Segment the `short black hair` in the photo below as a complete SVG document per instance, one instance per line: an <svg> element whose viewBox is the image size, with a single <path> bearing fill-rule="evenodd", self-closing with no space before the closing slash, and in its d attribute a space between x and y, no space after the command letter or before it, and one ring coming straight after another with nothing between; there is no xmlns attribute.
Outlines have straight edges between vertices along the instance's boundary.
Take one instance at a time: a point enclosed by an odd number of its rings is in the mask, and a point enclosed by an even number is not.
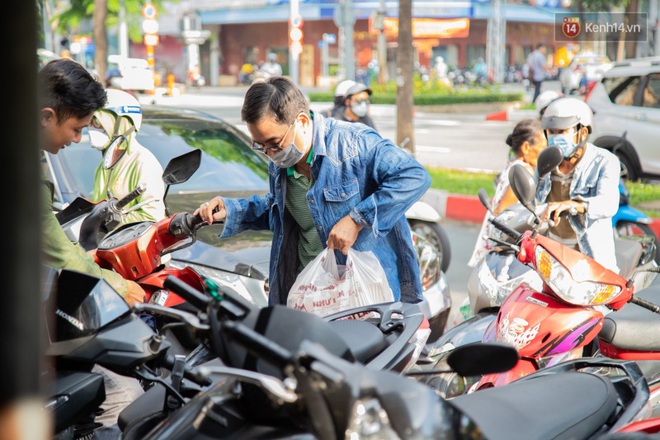
<svg viewBox="0 0 660 440"><path fill-rule="evenodd" d="M538 49L542 47L545 47L545 44L543 43L539 43L536 45L536 49Z"/></svg>
<svg viewBox="0 0 660 440"><path fill-rule="evenodd" d="M39 108L52 108L55 112L60 123L72 117L81 119L92 115L95 111L104 107L107 101L106 93L102 84L79 63L73 60L64 58L52 60L39 70L38 76L39 96Z"/></svg>
<svg viewBox="0 0 660 440"><path fill-rule="evenodd" d="M249 123L254 123L269 115L273 116L276 122L289 124L293 122L298 114L302 112L309 115L309 102L302 92L290 79L280 76L272 76L264 80L256 82L250 86L245 96L241 112L242 121Z"/></svg>

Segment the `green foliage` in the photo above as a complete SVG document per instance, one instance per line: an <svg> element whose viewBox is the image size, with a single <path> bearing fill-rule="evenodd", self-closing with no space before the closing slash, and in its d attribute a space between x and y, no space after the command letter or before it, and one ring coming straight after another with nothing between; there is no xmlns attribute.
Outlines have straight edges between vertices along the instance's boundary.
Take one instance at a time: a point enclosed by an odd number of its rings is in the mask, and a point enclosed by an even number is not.
<svg viewBox="0 0 660 440"><path fill-rule="evenodd" d="M75 31L84 20L91 20L95 5L95 0L69 0L69 8L53 18L58 22L57 31L65 35L77 33ZM141 27L142 17L142 8L145 2L144 0L123 0L126 11L129 37L132 41L137 42L141 41L142 37ZM118 17L120 4L120 0L107 0L108 8L108 17L106 21L106 27L114 27L118 25ZM164 11L163 0L151 0L158 10Z"/></svg>
<svg viewBox="0 0 660 440"><path fill-rule="evenodd" d="M522 93L504 93L491 89L468 89L466 90L447 92L448 91L434 93L430 91L426 92L414 93L414 105L440 105L470 103L507 102L522 101L524 97ZM383 92L379 93L374 91L370 101L375 104L396 104L396 91L392 92ZM309 99L313 102L332 102L333 98L333 91L326 92L309 92Z"/></svg>

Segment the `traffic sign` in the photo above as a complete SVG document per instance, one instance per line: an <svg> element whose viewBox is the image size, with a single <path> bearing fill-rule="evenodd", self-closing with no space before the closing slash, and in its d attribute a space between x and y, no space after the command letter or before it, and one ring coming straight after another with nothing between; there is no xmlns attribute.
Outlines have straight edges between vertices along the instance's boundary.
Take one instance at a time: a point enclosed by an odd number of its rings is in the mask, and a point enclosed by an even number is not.
<svg viewBox="0 0 660 440"><path fill-rule="evenodd" d="M142 14L144 18L149 19L155 19L157 15L157 9L154 4L150 3L146 3L143 7L142 10Z"/></svg>
<svg viewBox="0 0 660 440"><path fill-rule="evenodd" d="M336 34L332 34L324 33L323 36L324 41L329 44L335 44L336 42Z"/></svg>
<svg viewBox="0 0 660 440"><path fill-rule="evenodd" d="M299 28L302 27L303 23L303 19L301 15L299 14L292 16L290 20L290 25L295 28Z"/></svg>
<svg viewBox="0 0 660 440"><path fill-rule="evenodd" d="M159 29L159 25L157 20L153 19L144 19L142 23L142 29L145 34L157 34Z"/></svg>

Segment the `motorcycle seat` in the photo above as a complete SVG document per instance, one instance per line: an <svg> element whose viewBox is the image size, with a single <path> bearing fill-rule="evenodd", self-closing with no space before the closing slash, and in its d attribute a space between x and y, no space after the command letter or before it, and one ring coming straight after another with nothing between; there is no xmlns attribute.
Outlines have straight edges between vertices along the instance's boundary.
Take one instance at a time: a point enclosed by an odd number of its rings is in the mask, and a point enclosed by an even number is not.
<svg viewBox="0 0 660 440"><path fill-rule="evenodd" d="M505 386L490 388L455 397L446 401L458 408L479 426L485 438L492 440L505 439L543 440L552 439L582 439L589 438L603 426L617 409L617 393L610 379L591 374L576 372L568 372L559 374L544 374L526 377ZM570 411L565 407L570 395ZM544 413L549 417L538 417Z"/></svg>
<svg viewBox="0 0 660 440"><path fill-rule="evenodd" d="M374 358L387 348L389 344L383 332L379 329L377 324L371 323L366 321L349 319L328 322L336 333L346 344L358 362L365 364Z"/></svg>
<svg viewBox="0 0 660 440"><path fill-rule="evenodd" d="M605 316L603 326L599 334L600 339L618 348L630 350L645 351L660 351L660 319L660 315L633 303L628 303L619 310ZM654 304L660 305L660 286L652 285L635 295Z"/></svg>

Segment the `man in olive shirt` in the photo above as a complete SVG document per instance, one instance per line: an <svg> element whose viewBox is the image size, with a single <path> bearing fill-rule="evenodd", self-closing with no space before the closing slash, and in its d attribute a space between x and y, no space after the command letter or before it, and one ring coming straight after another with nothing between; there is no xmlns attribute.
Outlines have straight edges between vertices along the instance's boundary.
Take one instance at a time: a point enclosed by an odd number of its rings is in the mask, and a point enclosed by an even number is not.
<svg viewBox="0 0 660 440"><path fill-rule="evenodd" d="M68 145L80 141L82 131L90 122L94 112L104 106L106 101L106 93L102 85L98 82L77 62L65 59L50 61L39 73L40 90L40 119L42 150L55 154ZM71 242L68 238L54 215L52 207L52 188L49 182L44 182L41 200L43 264L58 269L67 268L105 279L119 292L130 305L137 301L144 301L144 291L137 283L124 279L114 271L103 269L95 263L94 258L78 245Z"/></svg>
<svg viewBox="0 0 660 440"><path fill-rule="evenodd" d="M107 97L103 86L92 77L81 64L69 59L58 59L50 62L40 70L38 77L40 90L39 96L40 102L39 122L41 129L41 149L54 155L73 142L78 143L81 139L82 130L91 122L94 112L105 105ZM54 215L52 205L52 183L44 181L41 199L42 237L42 264L58 269L74 270L105 279L126 301L130 305L144 300L145 292L136 282L123 279L117 272L103 269L95 263L93 257L77 244L70 241ZM120 433L117 423L119 413L129 404L143 393L141 385L136 379L122 376L96 364L92 371L101 374L104 379L106 397L102 407L103 413L94 420L102 425L93 432L96 440L119 439Z"/></svg>

